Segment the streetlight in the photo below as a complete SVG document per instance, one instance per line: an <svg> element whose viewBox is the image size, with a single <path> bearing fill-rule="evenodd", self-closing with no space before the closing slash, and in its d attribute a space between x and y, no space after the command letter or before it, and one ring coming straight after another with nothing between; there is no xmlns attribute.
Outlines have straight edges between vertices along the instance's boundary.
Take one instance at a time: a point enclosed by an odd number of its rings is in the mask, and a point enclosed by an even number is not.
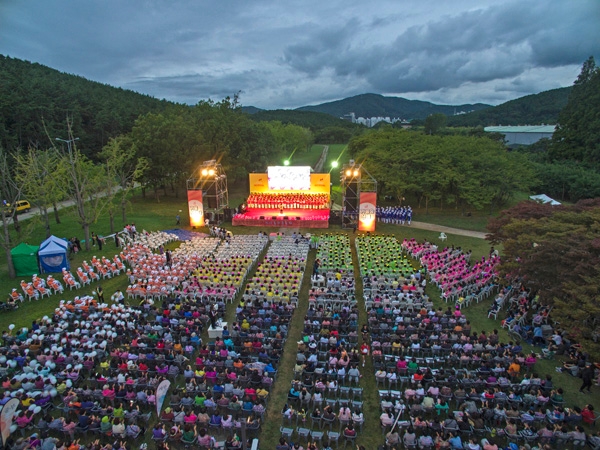
<svg viewBox="0 0 600 450"><path fill-rule="evenodd" d="M62 139L57 137L58 138L55 138L56 141L60 141L66 143L68 147L69 153L71 150L71 144L74 142L79 140L79 138L73 138L69 140Z"/></svg>

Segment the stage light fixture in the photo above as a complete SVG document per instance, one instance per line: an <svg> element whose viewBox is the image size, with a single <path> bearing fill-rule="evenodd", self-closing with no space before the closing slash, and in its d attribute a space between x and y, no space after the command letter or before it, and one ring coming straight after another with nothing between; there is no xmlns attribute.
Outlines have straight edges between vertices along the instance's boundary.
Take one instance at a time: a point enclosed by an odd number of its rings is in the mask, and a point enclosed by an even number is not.
<svg viewBox="0 0 600 450"><path fill-rule="evenodd" d="M355 169L353 172L353 176L356 177L358 177L360 173L358 169Z"/></svg>
<svg viewBox="0 0 600 450"><path fill-rule="evenodd" d="M288 160L284 160L283 162L284 166L288 166L290 165L290 161Z"/></svg>
<svg viewBox="0 0 600 450"><path fill-rule="evenodd" d="M353 174L352 173L351 169L347 169L345 173L346 178L347 177L349 177Z"/></svg>
<svg viewBox="0 0 600 450"><path fill-rule="evenodd" d="M211 169L208 169L208 175L210 176L214 176L215 174L215 170L213 168L209 168Z"/></svg>
<svg viewBox="0 0 600 450"><path fill-rule="evenodd" d="M332 161L331 165L333 168L337 168L338 166L338 162L339 161L336 160Z"/></svg>
<svg viewBox="0 0 600 450"><path fill-rule="evenodd" d="M201 171L201 175L205 177L209 174L208 173L207 169L202 169Z"/></svg>

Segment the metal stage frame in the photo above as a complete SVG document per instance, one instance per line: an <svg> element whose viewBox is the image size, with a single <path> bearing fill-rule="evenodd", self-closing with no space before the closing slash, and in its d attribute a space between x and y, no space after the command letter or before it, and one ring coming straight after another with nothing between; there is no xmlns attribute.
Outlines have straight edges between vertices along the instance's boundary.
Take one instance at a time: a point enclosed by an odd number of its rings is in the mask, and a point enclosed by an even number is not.
<svg viewBox="0 0 600 450"><path fill-rule="evenodd" d="M229 207L228 200L228 190L227 177L221 164L214 160L210 160L202 163L194 172L195 176L188 179L186 184L188 190L201 190L205 217L207 212L213 214L213 220L219 222L223 221L224 210Z"/></svg>
<svg viewBox="0 0 600 450"><path fill-rule="evenodd" d="M361 164L357 164L354 160L350 160L349 163L344 165L340 173L340 177L342 190L342 228L351 229L356 229L358 226L360 202L360 196L361 192L377 192L377 182Z"/></svg>

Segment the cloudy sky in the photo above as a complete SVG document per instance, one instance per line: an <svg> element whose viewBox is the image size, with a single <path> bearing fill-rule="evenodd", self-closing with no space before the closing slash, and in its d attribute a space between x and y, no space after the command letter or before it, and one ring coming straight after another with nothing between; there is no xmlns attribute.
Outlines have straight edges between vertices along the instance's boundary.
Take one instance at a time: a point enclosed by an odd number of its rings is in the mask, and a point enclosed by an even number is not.
<svg viewBox="0 0 600 450"><path fill-rule="evenodd" d="M495 104L533 93L573 84L583 62L591 54L600 60L600 0L259 0L0 0L0 54L36 62L93 80L179 102L193 104L208 97L217 100L241 90L241 104L273 109L315 104L369 92L449 104L481 102Z"/></svg>

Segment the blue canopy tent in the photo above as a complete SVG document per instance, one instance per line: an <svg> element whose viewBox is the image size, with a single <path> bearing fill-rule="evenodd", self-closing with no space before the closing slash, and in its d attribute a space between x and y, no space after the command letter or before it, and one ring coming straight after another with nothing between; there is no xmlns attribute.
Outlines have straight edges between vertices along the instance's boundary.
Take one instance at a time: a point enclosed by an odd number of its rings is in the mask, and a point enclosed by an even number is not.
<svg viewBox="0 0 600 450"><path fill-rule="evenodd" d="M42 270L42 272L51 272L49 273L61 272L63 268L69 270L70 266L68 258L68 244L66 240L58 238L55 236L51 236L41 244L38 252L38 256Z"/></svg>

